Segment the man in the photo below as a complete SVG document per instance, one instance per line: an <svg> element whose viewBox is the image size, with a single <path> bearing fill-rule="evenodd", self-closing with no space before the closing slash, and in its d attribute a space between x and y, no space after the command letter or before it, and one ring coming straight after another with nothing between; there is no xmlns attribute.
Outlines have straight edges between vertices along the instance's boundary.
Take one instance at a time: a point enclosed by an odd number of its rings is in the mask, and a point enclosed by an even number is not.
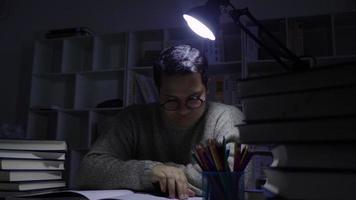
<svg viewBox="0 0 356 200"><path fill-rule="evenodd" d="M178 45L163 51L154 67L154 78L159 94L159 104L136 105L127 107L121 112L110 130L98 139L91 150L82 161L80 172L79 185L87 188L108 189L123 188L148 191L153 189L155 182L159 185L161 191L168 193L169 197L182 199L192 196L201 194L201 175L199 167L195 164L191 164L191 151L195 144L205 141L209 138L215 138L221 142L223 137L231 141L238 139L238 131L235 125L243 123L243 115L236 107L206 101L208 91L207 62L203 55L197 49L187 45Z"/></svg>

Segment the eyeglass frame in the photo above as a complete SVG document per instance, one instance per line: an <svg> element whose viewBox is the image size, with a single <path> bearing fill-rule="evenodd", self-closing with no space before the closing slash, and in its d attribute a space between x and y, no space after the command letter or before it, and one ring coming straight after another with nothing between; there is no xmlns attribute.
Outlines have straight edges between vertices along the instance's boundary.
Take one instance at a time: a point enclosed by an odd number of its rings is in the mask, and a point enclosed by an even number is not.
<svg viewBox="0 0 356 200"><path fill-rule="evenodd" d="M202 98L203 92L200 95L196 96L191 96L185 99L185 107L186 107L191 110L197 109L201 107L206 101L206 99L203 100ZM168 100L160 104L160 105L164 110L171 111L175 111L179 110L182 104L182 101L178 98L174 100L172 99ZM200 105L197 107L190 107L188 104L189 100L190 101L193 100L198 100L200 101ZM165 106L165 105L170 102L175 102L177 105L175 109L167 109Z"/></svg>

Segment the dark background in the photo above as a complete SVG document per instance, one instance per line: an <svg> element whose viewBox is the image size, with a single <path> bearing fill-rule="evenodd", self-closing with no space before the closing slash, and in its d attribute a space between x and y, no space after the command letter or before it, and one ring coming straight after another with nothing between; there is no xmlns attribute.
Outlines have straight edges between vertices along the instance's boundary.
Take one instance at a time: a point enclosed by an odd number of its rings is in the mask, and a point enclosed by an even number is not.
<svg viewBox="0 0 356 200"><path fill-rule="evenodd" d="M95 33L100 34L159 28L178 27L184 25L181 16L182 12L198 5L205 4L206 0L86 0L63 0L59 1L49 0L0 0L0 65L1 69L0 76L0 124L4 123L26 125L30 88L30 81L32 69L33 49L34 40L43 36L48 30L84 26L90 27ZM323 14L356 10L356 0L350 0L233 0L232 2L236 7L241 8L248 6L251 12L259 19L277 18ZM229 21L228 17L223 17L221 21Z"/></svg>

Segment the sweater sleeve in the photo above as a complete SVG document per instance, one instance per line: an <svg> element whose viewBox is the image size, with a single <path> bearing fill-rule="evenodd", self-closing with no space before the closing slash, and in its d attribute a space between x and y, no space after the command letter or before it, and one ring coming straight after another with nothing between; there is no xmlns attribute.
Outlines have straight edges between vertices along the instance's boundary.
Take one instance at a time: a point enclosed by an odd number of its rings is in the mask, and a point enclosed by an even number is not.
<svg viewBox="0 0 356 200"><path fill-rule="evenodd" d="M228 106L229 109L227 109L221 112L221 113L217 119L214 134L216 139L221 143L224 137L228 142L239 141L239 131L236 125L242 124L244 119L244 114L237 108L233 106Z"/></svg>
<svg viewBox="0 0 356 200"><path fill-rule="evenodd" d="M93 189L113 189L124 188L136 190L149 190L153 187L150 180L150 173L152 168L160 163L148 160L133 160L135 153L136 145L135 147L136 140L133 129L130 128L130 124L127 119L121 119L105 134L101 135L95 143L93 147L83 159L81 163L77 181L77 183L80 188Z"/></svg>

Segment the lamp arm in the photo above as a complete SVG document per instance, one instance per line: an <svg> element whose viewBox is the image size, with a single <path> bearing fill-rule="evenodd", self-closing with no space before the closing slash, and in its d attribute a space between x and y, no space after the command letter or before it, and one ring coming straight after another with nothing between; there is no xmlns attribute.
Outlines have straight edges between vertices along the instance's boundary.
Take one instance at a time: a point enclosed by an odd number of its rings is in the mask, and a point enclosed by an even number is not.
<svg viewBox="0 0 356 200"><path fill-rule="evenodd" d="M229 13L233 20L236 25L238 26L257 43L262 47L280 64L285 68L288 70L300 70L309 68L307 62L300 60L300 58L291 51L281 42L267 29L249 12L248 8L241 9L237 9L235 8L230 4L233 8ZM272 39L274 43L276 43L281 50L282 51L278 51L274 50L263 42L257 37L240 21L240 17L244 15L248 17L258 28L266 34ZM292 66L288 65L286 62L281 59L281 57L285 57L288 59L292 61Z"/></svg>

